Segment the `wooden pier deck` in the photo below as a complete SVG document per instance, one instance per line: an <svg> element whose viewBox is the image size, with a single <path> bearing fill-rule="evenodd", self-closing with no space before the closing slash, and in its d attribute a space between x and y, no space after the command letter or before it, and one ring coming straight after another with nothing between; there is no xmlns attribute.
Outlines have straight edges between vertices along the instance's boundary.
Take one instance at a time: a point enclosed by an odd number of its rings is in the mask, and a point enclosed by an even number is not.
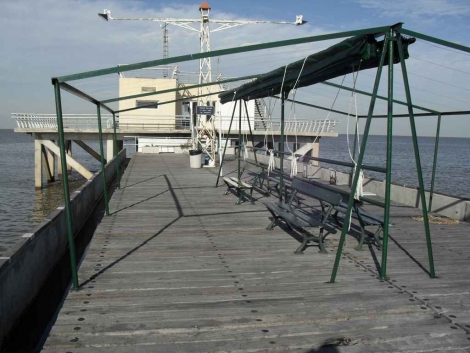
<svg viewBox="0 0 470 353"><path fill-rule="evenodd" d="M376 275L381 252L371 247L361 252L353 250L357 240L349 236L336 284L328 283L333 265L339 233L329 237L329 254L321 254L312 246L302 255L292 254L299 242L282 229L266 231L269 216L262 203L235 205L236 196L224 195L225 187L214 189L216 170L190 169L188 156L135 154L125 173L121 190L116 190L110 204L111 216L104 218L95 233L79 272L83 290L69 293L43 348L45 352L305 352L470 352L470 224L432 225L437 279L430 279L424 270L428 267L423 225L410 218L419 213L415 208L392 206L392 238L389 245L388 281L382 281Z"/></svg>

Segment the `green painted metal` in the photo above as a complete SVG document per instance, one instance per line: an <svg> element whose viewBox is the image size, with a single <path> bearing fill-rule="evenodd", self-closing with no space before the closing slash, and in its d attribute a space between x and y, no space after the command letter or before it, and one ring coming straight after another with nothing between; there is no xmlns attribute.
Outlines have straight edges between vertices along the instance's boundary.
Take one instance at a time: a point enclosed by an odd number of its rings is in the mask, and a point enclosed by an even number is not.
<svg viewBox="0 0 470 353"><path fill-rule="evenodd" d="M231 48L200 53L189 54L180 56L137 63L123 66L119 66L62 76L54 78L60 82L64 82L112 74L163 65L212 57L222 56L266 49L269 49L299 44L310 43L359 35L380 33L384 33L389 30L391 26L383 26L372 28L341 32L284 40Z"/></svg>
<svg viewBox="0 0 470 353"><path fill-rule="evenodd" d="M55 99L59 140L60 156L60 161L63 173L62 174L62 181L64 196L66 217L67 229L67 234L69 247L72 279L72 285L75 290L79 290L78 274L77 269L76 253L74 241L73 222L70 199L70 194L67 169L65 142L63 122L62 107L60 87L58 82L54 82Z"/></svg>
<svg viewBox="0 0 470 353"><path fill-rule="evenodd" d="M383 236L382 247L382 254L380 274L381 279L386 279L388 251L389 228L391 188L392 157L393 115L393 73L394 65L390 64L388 66L388 102L387 109L388 117L387 121L386 164L386 170L385 194ZM387 35L389 39L388 46L389 64L393 62L394 52L394 41L393 37L394 33L392 29Z"/></svg>
<svg viewBox="0 0 470 353"><path fill-rule="evenodd" d="M437 167L437 161L439 142L440 136L441 116L439 113L437 120L437 126L436 131L435 144L433 160L433 166L432 171L431 184L429 194L430 194L429 199L429 206L428 208L429 212L432 212L432 204L434 189L435 179L435 175Z"/></svg>
<svg viewBox="0 0 470 353"><path fill-rule="evenodd" d="M113 134L114 154L115 159L118 155L119 151L118 152L117 139L116 124L115 113L112 114L113 118L113 128L114 134ZM121 180L120 171L120 165L119 161L115 160L116 172L117 177L117 181L118 189L120 189L120 178Z"/></svg>
<svg viewBox="0 0 470 353"><path fill-rule="evenodd" d="M251 125L249 115L246 101L244 101L245 111L247 119L250 135L251 140L252 144L252 147L255 147L254 137L252 133ZM254 158L256 163L258 163L257 158L256 151L253 150L254 154ZM246 146L245 147L246 149Z"/></svg>
<svg viewBox="0 0 470 353"><path fill-rule="evenodd" d="M107 192L107 182L106 177L105 162L104 155L103 140L101 122L101 111L100 106L101 105L97 104L97 108L98 128L99 135L100 149L100 156L101 168L103 183L104 198L106 215L110 216L109 215L108 195Z"/></svg>
<svg viewBox="0 0 470 353"><path fill-rule="evenodd" d="M291 102L297 104L314 108L330 112L336 113L347 116L348 114L348 113L337 110L331 109L329 108L316 105L299 101L295 101L291 99L286 99L287 102ZM273 96L273 98L280 99L282 99L278 96Z"/></svg>
<svg viewBox="0 0 470 353"><path fill-rule="evenodd" d="M242 102L243 101L239 100L239 121L238 140L239 140L238 144L239 144L237 153L238 157L237 161L238 165L238 181L242 180L241 179L241 167L240 163L241 163L240 159L242 146L242 137L241 130L242 110Z"/></svg>
<svg viewBox="0 0 470 353"><path fill-rule="evenodd" d="M107 103L125 100L144 97L152 96L167 93L175 92L183 90L190 90L190 89L221 84L246 80L254 79L260 76L258 75L248 75L250 76L245 76L227 79L222 80L218 81L199 84L187 86L183 86L175 88L167 89L159 91L138 94L103 100L102 99L101 103Z"/></svg>
<svg viewBox="0 0 470 353"><path fill-rule="evenodd" d="M455 43L430 36L417 32L402 28L397 30L399 32L406 35L407 35L428 41L437 44L447 47L455 49L468 53L470 53L470 47Z"/></svg>
<svg viewBox="0 0 470 353"><path fill-rule="evenodd" d="M280 145L280 168L281 174L280 172L279 191L279 199L282 203L283 196L284 186L284 151L285 129L285 100L288 96L288 92L282 92L281 90L281 120L280 124L281 126Z"/></svg>
<svg viewBox="0 0 470 353"><path fill-rule="evenodd" d="M173 103L183 101L187 101L188 99L192 99L204 97L209 96L216 95L216 93L207 93L207 94L192 96L186 97L179 99L161 102L158 103L158 106ZM138 107L125 109L116 111L115 113L120 113L125 112L142 109L146 108L146 106L141 106L143 107ZM153 106L152 104L149 104L148 107Z"/></svg>
<svg viewBox="0 0 470 353"><path fill-rule="evenodd" d="M372 94L365 91L350 88L350 87L345 86L329 82L322 82L322 85L323 84L334 87L353 92L371 97L373 95ZM428 112L435 114L439 113L438 112L434 110L419 106L413 104L413 108L419 109ZM393 100L393 102L402 105L407 106L407 103L399 100ZM388 101L388 97L377 95L377 99ZM361 118L366 117L368 116L359 116ZM388 117L388 115L384 115L384 117Z"/></svg>
<svg viewBox="0 0 470 353"><path fill-rule="evenodd" d="M434 265L432 244L429 223L425 192L420 158L416 127L415 122L411 96L408 79L407 71L405 62L401 60L401 66L406 96L408 104L408 110L413 143L419 186L419 192L421 201L426 238L428 253L429 267L430 265L429 274L431 278L436 278ZM404 54L402 51L398 45L400 58L402 58ZM399 36L397 41L401 42L401 37Z"/></svg>
<svg viewBox="0 0 470 353"><path fill-rule="evenodd" d="M225 156L229 138L234 117L237 104L237 101L235 101L235 102L228 131L224 148L221 161L219 168L219 170L215 187L217 187L219 182L222 171L223 164ZM219 134L221 133L219 130Z"/></svg>
<svg viewBox="0 0 470 353"><path fill-rule="evenodd" d="M354 175L353 182L350 190L356 190L358 184L360 171L362 167L363 160L367 143L371 123L379 86L380 82L380 79L384 63L387 50L382 50L382 53L379 66L377 72L373 90L372 97L370 102L368 116L364 130L364 134L362 138L361 146L357 163L356 173ZM335 283L345 241L345 239L351 219L351 214L354 203L354 199L351 195L349 199L347 212L344 220L343 227L339 243L334 265L329 283ZM384 48L387 48L388 43L388 39L387 37L384 43Z"/></svg>
<svg viewBox="0 0 470 353"><path fill-rule="evenodd" d="M414 114L414 117L430 117L438 115L441 115L442 117L447 116L456 116L469 115L470 117L470 111L449 111L445 112L427 113L418 113ZM395 118L408 118L410 114L396 114L392 116ZM385 115L375 115L374 118L387 118L387 116ZM360 116L358 117L362 118L365 116Z"/></svg>
<svg viewBox="0 0 470 353"><path fill-rule="evenodd" d="M60 87L64 90L76 96L96 105L97 104L99 104L102 108L106 110L113 115L114 111L112 109L105 104L99 101L78 89L66 83L60 83ZM53 85L54 83L55 82L53 78Z"/></svg>

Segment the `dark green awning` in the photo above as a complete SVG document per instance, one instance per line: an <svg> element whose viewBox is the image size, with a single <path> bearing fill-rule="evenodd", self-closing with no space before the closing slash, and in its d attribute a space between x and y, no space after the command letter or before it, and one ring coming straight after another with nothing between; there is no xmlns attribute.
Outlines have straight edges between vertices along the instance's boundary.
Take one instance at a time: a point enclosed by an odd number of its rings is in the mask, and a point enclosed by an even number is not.
<svg viewBox="0 0 470 353"><path fill-rule="evenodd" d="M255 80L228 91L221 93L219 97L222 104L235 100L242 99L247 100L272 96L280 93L284 75L285 77L282 91L287 92L294 88L303 64L305 64L296 87L304 87L357 71L360 63L360 70L378 67L383 47L384 40L378 41L374 38L384 33L371 34L349 38L322 51L309 56L307 60L303 59L287 65L287 72L284 66L262 75ZM416 39L402 37L403 48L406 60L409 56L408 47ZM400 63L397 47L398 43L394 41L394 63ZM385 60L385 65L388 65L388 54Z"/></svg>

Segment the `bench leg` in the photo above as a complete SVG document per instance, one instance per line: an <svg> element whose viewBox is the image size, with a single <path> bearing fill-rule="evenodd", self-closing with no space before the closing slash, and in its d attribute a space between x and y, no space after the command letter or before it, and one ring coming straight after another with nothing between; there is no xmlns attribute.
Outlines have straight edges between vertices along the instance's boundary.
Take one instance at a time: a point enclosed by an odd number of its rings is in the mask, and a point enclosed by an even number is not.
<svg viewBox="0 0 470 353"><path fill-rule="evenodd" d="M252 205L253 203L254 205L255 201L252 194L253 194L253 188L251 188L250 191L250 195L249 195L251 202Z"/></svg>
<svg viewBox="0 0 470 353"><path fill-rule="evenodd" d="M273 220L270 224L266 229L267 230L271 230L276 226L279 219L277 216L273 216Z"/></svg>
<svg viewBox="0 0 470 353"><path fill-rule="evenodd" d="M294 254L298 255L303 254L304 250L307 248L309 240L309 237L305 234L303 234L303 241L301 245L294 251Z"/></svg>
<svg viewBox="0 0 470 353"><path fill-rule="evenodd" d="M320 253L326 254L327 252L325 248L323 240L324 240L323 232L323 228L321 228L319 234L318 239L319 237L319 245Z"/></svg>
<svg viewBox="0 0 470 353"><path fill-rule="evenodd" d="M355 250L359 251L363 251L363 246L365 239L366 236L364 227L361 223L360 227L361 231L361 235L359 243L355 248Z"/></svg>
<svg viewBox="0 0 470 353"><path fill-rule="evenodd" d="M237 200L236 205L240 205L242 201L243 197L243 191L238 189L237 188L238 202Z"/></svg>
<svg viewBox="0 0 470 353"><path fill-rule="evenodd" d="M383 228L381 227L380 226L374 235L375 242L379 250L383 249L382 248L382 243L380 237L383 233Z"/></svg>
<svg viewBox="0 0 470 353"><path fill-rule="evenodd" d="M224 195L228 195L230 192L230 187L227 187L227 189L225 193L224 194Z"/></svg>

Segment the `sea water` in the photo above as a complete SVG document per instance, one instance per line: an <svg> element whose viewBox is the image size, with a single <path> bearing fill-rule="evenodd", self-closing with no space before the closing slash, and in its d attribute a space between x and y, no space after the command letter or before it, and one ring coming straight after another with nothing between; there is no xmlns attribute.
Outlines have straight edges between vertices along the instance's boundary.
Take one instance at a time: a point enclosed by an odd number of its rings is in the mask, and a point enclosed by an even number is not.
<svg viewBox="0 0 470 353"><path fill-rule="evenodd" d="M63 190L60 180L41 190L34 190L34 138L28 135L7 130L0 130L0 255L20 239L23 234L29 232L36 225L42 222L54 209L63 204ZM470 139L454 138L440 138L435 186L435 190L442 193L464 197L470 197ZM412 186L418 185L412 141L411 137L393 137L393 148L392 179L396 182ZM337 138L320 138L320 157L350 162L346 135L341 135ZM364 163L372 165L385 166L386 140L385 136L369 136ZM420 137L419 144L423 172L426 188L430 186L434 149L434 138ZM101 164L74 144L73 155L92 172L99 170ZM70 176L70 187L72 192L86 181L77 173L73 171ZM381 179L386 178L383 174L364 171L366 176ZM321 163L322 166L349 172L348 168ZM98 150L98 141L86 141L93 149ZM352 153L352 141L350 141L350 148Z"/></svg>

